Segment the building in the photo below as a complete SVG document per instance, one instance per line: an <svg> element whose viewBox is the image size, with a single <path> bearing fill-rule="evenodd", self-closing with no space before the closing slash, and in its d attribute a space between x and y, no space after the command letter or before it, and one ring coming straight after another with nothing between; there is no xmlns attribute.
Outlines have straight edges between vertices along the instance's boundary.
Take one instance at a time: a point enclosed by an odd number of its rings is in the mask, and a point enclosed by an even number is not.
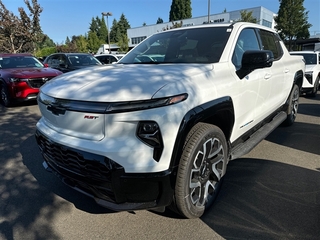
<svg viewBox="0 0 320 240"><path fill-rule="evenodd" d="M275 24L274 18L276 14L269 10L265 8L260 6L261 7L257 7L239 10L217 14L213 14L209 16L209 23L215 23L232 22L241 19L241 11L252 12L252 16L256 18L259 24L272 28L274 28ZM155 33L167 30L173 25L170 21L165 23L157 24L139 27L133 28L127 30L127 34L129 39L129 48L132 48L148 37ZM182 27L197 25L202 25L200 24L208 23L208 16L198 17L176 21L174 23L182 23Z"/></svg>

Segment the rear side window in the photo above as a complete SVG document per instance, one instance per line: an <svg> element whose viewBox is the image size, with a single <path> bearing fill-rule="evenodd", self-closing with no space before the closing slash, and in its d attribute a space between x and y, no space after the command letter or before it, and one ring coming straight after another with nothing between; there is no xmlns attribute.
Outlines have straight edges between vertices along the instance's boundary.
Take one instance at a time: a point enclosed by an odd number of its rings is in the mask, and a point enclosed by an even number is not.
<svg viewBox="0 0 320 240"><path fill-rule="evenodd" d="M282 47L281 49L280 41L281 41L278 35L274 33L263 30L261 30L259 31L263 47L263 50L269 50L273 52L275 60L280 59L283 54Z"/></svg>

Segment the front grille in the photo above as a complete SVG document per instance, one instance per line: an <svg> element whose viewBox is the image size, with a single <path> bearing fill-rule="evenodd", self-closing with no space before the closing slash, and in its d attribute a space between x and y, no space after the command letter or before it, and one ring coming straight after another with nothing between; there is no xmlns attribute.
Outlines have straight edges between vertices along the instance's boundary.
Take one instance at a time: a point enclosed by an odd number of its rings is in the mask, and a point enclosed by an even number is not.
<svg viewBox="0 0 320 240"><path fill-rule="evenodd" d="M118 174L115 172L122 172L124 167L103 156L94 154L71 148L62 145L51 141L37 131L36 134L36 139L40 149L44 157L48 163L59 175L72 181L74 185L95 196L106 200L115 199L112 188L112 177Z"/></svg>
<svg viewBox="0 0 320 240"><path fill-rule="evenodd" d="M39 88L45 83L53 78L54 77L44 77L42 78L34 78L28 79L28 84L31 86L29 87L35 88Z"/></svg>

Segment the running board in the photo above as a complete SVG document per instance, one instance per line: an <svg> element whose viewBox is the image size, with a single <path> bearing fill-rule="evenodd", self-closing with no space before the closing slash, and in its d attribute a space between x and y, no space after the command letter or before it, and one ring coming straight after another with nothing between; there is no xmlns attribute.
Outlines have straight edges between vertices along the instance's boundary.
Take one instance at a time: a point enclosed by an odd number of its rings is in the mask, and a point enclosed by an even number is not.
<svg viewBox="0 0 320 240"><path fill-rule="evenodd" d="M248 153L257 145L264 139L276 128L287 118L287 114L286 113L282 111L277 114L270 122L264 125L249 137L249 139L231 149L230 158L230 160L232 160L240 157Z"/></svg>

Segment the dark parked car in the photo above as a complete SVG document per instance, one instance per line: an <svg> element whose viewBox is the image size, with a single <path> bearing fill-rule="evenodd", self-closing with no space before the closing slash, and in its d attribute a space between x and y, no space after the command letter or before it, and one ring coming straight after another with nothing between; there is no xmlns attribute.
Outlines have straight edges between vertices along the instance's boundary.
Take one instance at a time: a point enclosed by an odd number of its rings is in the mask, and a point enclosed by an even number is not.
<svg viewBox="0 0 320 240"><path fill-rule="evenodd" d="M55 69L47 68L36 58L30 54L0 54L0 90L2 103L6 106L10 105L15 101L19 101L36 100L40 87L46 82L56 76L62 74L62 72Z"/></svg>
<svg viewBox="0 0 320 240"><path fill-rule="evenodd" d="M57 69L65 73L71 71L84 68L87 67L99 65L102 65L100 61L95 58L92 54L82 53L56 53L49 55L44 61L45 66L46 66Z"/></svg>

